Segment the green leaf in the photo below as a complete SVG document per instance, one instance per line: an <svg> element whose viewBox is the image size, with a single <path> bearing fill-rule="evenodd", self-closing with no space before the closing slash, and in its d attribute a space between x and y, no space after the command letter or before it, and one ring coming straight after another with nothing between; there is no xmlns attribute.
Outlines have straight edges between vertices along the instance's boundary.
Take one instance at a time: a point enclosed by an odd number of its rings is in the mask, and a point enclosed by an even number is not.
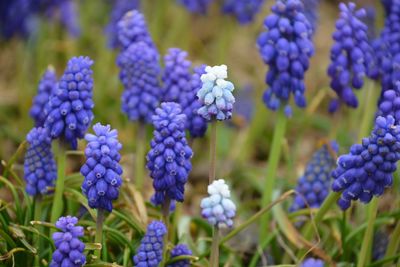
<svg viewBox="0 0 400 267"><path fill-rule="evenodd" d="M101 250L102 247L100 243L85 243L85 250Z"/></svg>
<svg viewBox="0 0 400 267"><path fill-rule="evenodd" d="M145 231L144 226L139 223L135 218L129 217L123 213L118 211L114 209L112 212L114 215L124 221L130 226L134 229L142 236L144 235Z"/></svg>
<svg viewBox="0 0 400 267"><path fill-rule="evenodd" d="M20 252L26 251L25 249L21 248L15 248L11 250L5 254L1 255L0 256L0 261L6 260L14 256L15 253Z"/></svg>
<svg viewBox="0 0 400 267"><path fill-rule="evenodd" d="M16 213L19 221L22 222L21 220L23 219L21 205L20 203L19 196L15 187L9 180L2 176L0 176L0 182L3 182L11 191L15 203Z"/></svg>

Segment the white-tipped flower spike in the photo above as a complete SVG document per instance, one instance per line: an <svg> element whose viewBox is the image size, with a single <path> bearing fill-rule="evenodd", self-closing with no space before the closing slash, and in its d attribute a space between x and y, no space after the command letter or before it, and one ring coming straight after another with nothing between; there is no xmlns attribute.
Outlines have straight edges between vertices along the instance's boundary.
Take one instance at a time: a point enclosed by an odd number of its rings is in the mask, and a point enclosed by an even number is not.
<svg viewBox="0 0 400 267"><path fill-rule="evenodd" d="M236 211L236 207L230 198L230 192L229 188L224 179L214 180L214 182L208 186L208 191L209 197L204 198L201 202L202 215L211 225L219 227L224 226L233 227L233 219L235 215Z"/></svg>
<svg viewBox="0 0 400 267"><path fill-rule="evenodd" d="M207 120L217 119L218 120L227 120L232 116L232 112L233 106L235 99L232 93L234 89L234 85L230 81L226 81L227 75L227 65L221 65L219 66L213 66L215 67L207 66L205 69L206 73L201 76L202 86L200 90L198 91L197 96L202 105L198 110L198 114Z"/></svg>

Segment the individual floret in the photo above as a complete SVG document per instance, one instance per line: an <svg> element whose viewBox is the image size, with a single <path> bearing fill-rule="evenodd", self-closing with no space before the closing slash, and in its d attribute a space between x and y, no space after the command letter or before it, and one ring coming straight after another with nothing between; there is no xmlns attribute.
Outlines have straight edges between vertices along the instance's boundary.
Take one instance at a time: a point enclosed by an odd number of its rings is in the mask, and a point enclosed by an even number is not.
<svg viewBox="0 0 400 267"><path fill-rule="evenodd" d="M187 255L192 255L192 252L186 245L182 244L178 244L171 250L170 254L170 258L172 259L175 257ZM174 262L171 264L167 265L167 267L189 267L190 265L190 261L188 260L180 260L175 262Z"/></svg>

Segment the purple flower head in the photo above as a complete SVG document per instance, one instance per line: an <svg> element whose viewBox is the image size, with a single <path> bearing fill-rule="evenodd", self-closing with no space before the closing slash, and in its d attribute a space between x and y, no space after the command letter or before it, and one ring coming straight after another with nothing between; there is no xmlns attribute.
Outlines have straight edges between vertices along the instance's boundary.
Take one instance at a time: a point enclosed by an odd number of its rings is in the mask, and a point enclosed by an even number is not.
<svg viewBox="0 0 400 267"><path fill-rule="evenodd" d="M158 267L162 259L162 253L164 244L163 240L164 236L167 232L167 229L163 222L154 220L148 225L146 233L142 240L140 245L136 253L133 258L134 266L141 267Z"/></svg>
<svg viewBox="0 0 400 267"><path fill-rule="evenodd" d="M335 166L335 160L329 150L328 145L325 145L313 154L312 158L307 165L304 174L299 178L296 190L297 194L289 210L292 212L308 207L317 208L322 204L329 192L331 183L330 176L331 172ZM333 141L329 144L334 153L338 153L338 147L337 142Z"/></svg>
<svg viewBox="0 0 400 267"><path fill-rule="evenodd" d="M232 200L231 201L230 191L228 186L223 179L218 179L208 186L208 190L209 197L203 198L200 205L202 210L202 217L206 219L211 225L219 227L223 226L232 227L233 225L233 219L236 213L236 207Z"/></svg>
<svg viewBox="0 0 400 267"><path fill-rule="evenodd" d="M53 154L51 148L51 139L48 134L47 129L39 127L40 128L33 128L28 134L26 138L29 145L25 155L24 166L24 178L26 182L26 191L28 194L33 196L41 194L47 194L49 190L47 189L54 186L54 182L57 176L57 170Z"/></svg>
<svg viewBox="0 0 400 267"><path fill-rule="evenodd" d="M67 216L65 217L60 217L55 226L61 230L61 232L55 232L52 236L56 249L53 253L51 262L49 266L52 267L78 267L83 266L86 262L86 258L84 253L85 245L79 238L84 235L83 227L79 226L75 226L79 220L75 217Z"/></svg>
<svg viewBox="0 0 400 267"><path fill-rule="evenodd" d="M205 119L209 121L215 119L220 121L230 119L232 115L233 105L235 103L235 99L233 95L234 85L229 81L225 80L227 77L227 65L221 65L219 66L208 66L205 68L205 72L201 77L202 85L201 89L197 92L197 96L202 106L198 109L197 113Z"/></svg>
<svg viewBox="0 0 400 267"><path fill-rule="evenodd" d="M66 28L71 36L76 37L80 36L81 32L80 26L79 23L79 18L78 7L76 1L72 0L62 0L59 5L60 17L60 21L62 25Z"/></svg>
<svg viewBox="0 0 400 267"><path fill-rule="evenodd" d="M253 21L254 17L261 9L264 2L264 0L225 0L222 8L222 12L227 14L231 14L235 16L239 22L241 24L245 24L249 23Z"/></svg>
<svg viewBox="0 0 400 267"><path fill-rule="evenodd" d="M315 33L319 19L318 8L319 10L320 0L302 0L304 7L304 14L309 22L311 26L313 34Z"/></svg>
<svg viewBox="0 0 400 267"><path fill-rule="evenodd" d="M372 257L373 260L376 261L384 258L389 242L389 236L386 232L378 230L378 231L375 232L373 240Z"/></svg>
<svg viewBox="0 0 400 267"><path fill-rule="evenodd" d="M358 107L358 101L352 89L361 89L364 83L364 78L367 72L368 64L367 59L372 59L370 55L372 52L367 33L367 27L362 20L365 18L366 13L364 9L356 10L356 5L353 3L346 4L342 3L339 6L341 12L339 18L336 22L336 32L333 34L334 44L331 49L331 63L328 68L328 74L331 78L330 86L336 93L339 99L347 105L354 108Z"/></svg>
<svg viewBox="0 0 400 267"><path fill-rule="evenodd" d="M375 126L369 138L362 139L362 144L356 144L351 147L349 153L341 156L338 159L336 169L331 173L334 180L332 184L332 190L336 192L341 192L341 197L338 201L338 204L343 211L350 207L351 201L359 200L364 203L370 202L373 196L379 196L383 194L385 188L391 186L393 182L393 173L396 169L396 164L400 157L400 127L395 125L395 120L390 114L386 117L377 117L375 121Z"/></svg>
<svg viewBox="0 0 400 267"><path fill-rule="evenodd" d="M121 98L122 102L122 111L128 115L129 120L134 121L151 122L151 117L159 103L161 96L161 92L159 80L159 76L161 71L158 60L159 60L158 52L152 47L143 42L138 42L132 44L129 48L121 52L117 60L117 64L120 69L120 79L125 89Z"/></svg>
<svg viewBox="0 0 400 267"><path fill-rule="evenodd" d="M171 259L175 257L186 255L192 255L192 252L186 245L182 244L178 244L172 249L170 255ZM188 260L180 260L166 266L169 267L189 267L190 265L190 261Z"/></svg>
<svg viewBox="0 0 400 267"><path fill-rule="evenodd" d="M394 0L381 0L381 4L383 5L386 15L386 16L390 16L389 15L391 11L392 5L392 1Z"/></svg>
<svg viewBox="0 0 400 267"><path fill-rule="evenodd" d="M28 37L33 31L32 22L33 16L35 12L32 8L32 6L29 0L14 0L12 1L0 1L0 33L2 38L8 39L16 35L23 37Z"/></svg>
<svg viewBox="0 0 400 267"><path fill-rule="evenodd" d="M109 22L105 29L108 39L108 43L109 47L113 48L117 48L119 43L118 42L118 23L127 12L131 10L138 9L140 4L138 0L114 0L113 3L112 10L110 14Z"/></svg>
<svg viewBox="0 0 400 267"><path fill-rule="evenodd" d="M38 92L36 96L33 101L33 104L30 110L30 116L34 119L36 127L42 127L45 123L49 100L51 95L56 93L55 92L57 84L57 79L55 71L53 67L49 66L46 71L43 75L39 83L38 88Z"/></svg>
<svg viewBox="0 0 400 267"><path fill-rule="evenodd" d="M266 81L268 88L264 93L263 100L267 107L272 110L277 110L283 105L287 106L290 99L290 95L293 94L296 105L302 108L306 106L306 100L304 96L305 89L304 80L304 75L309 66L309 58L314 54L314 47L311 40L312 34L312 30L311 25L305 16L302 2L299 0L288 0L286 1L278 0L275 5L271 8L272 14L268 15L264 21L264 25L267 30L259 35L257 43L261 56L264 62L270 66L266 77ZM287 115L291 115L290 109L286 111Z"/></svg>
<svg viewBox="0 0 400 267"><path fill-rule="evenodd" d="M395 90L385 90L381 96L380 102L378 107L377 116L381 116L386 117L390 115L394 117L396 122L395 124L399 124L400 122L400 82L398 82L397 85L397 89Z"/></svg>
<svg viewBox="0 0 400 267"><path fill-rule="evenodd" d="M384 92L391 89L396 88L396 84L400 79L400 10L400 0L394 0L386 2L388 7L389 7L387 15L385 19L385 23L383 28L377 45L379 49L375 48L378 53L379 66L381 70L381 75L382 91Z"/></svg>
<svg viewBox="0 0 400 267"><path fill-rule="evenodd" d="M161 103L161 107L156 109L156 113L153 117L153 124L155 128L154 133L154 137L151 142L151 149L147 155L147 167L150 172L150 176L153 180L153 186L155 190L154 203L157 205L162 205L167 197L180 202L184 201L184 187L187 181L189 173L192 167L191 160L193 153L186 140L185 133L185 123L186 117L182 112L179 104L171 102Z"/></svg>
<svg viewBox="0 0 400 267"><path fill-rule="evenodd" d="M127 49L131 44L139 42L144 42L149 46L154 48L155 47L149 32L147 28L147 25L143 14L136 10L132 10L127 12L117 24L117 31L119 44L123 49Z"/></svg>
<svg viewBox="0 0 400 267"><path fill-rule="evenodd" d="M62 137L71 144L72 148L76 150L77 144L77 139L83 138L94 117L92 110L94 106L92 99L93 80L91 67L93 62L90 58L81 56L70 59L62 77L59 82L54 94L50 97L48 113L45 123L45 127L49 130L50 135L53 139Z"/></svg>
<svg viewBox="0 0 400 267"><path fill-rule="evenodd" d="M193 13L206 14L208 9L210 5L214 0L177 0L177 2L185 7L189 12Z"/></svg>
<svg viewBox="0 0 400 267"><path fill-rule="evenodd" d="M119 163L121 157L119 152L122 147L121 143L118 140L118 133L116 129L111 129L110 125L105 126L98 123L93 126L94 134L86 134L85 138L88 143L85 150L86 162L81 168L80 172L85 177L82 186L82 191L88 199L88 203L91 208L100 208L111 212L113 208L112 201L117 199L119 195L119 189L122 183L121 175L122 173L122 169Z"/></svg>
<svg viewBox="0 0 400 267"><path fill-rule="evenodd" d="M324 267L325 265L323 261L319 259L311 258L306 258L308 259L304 260L300 267Z"/></svg>

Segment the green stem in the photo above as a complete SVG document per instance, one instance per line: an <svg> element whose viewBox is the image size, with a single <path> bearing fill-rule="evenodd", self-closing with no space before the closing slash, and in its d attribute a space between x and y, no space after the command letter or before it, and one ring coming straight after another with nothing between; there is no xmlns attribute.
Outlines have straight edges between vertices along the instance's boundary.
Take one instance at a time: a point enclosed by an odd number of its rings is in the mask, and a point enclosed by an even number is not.
<svg viewBox="0 0 400 267"><path fill-rule="evenodd" d="M138 124L137 135L137 140L136 157L135 176L135 180L137 187L139 191L143 188L144 181L145 165L145 157L146 135L146 128L144 123L140 123Z"/></svg>
<svg viewBox="0 0 400 267"><path fill-rule="evenodd" d="M375 106L376 93L373 91L380 91L378 90L374 90L374 85L375 85L373 81L368 81L368 86L365 88L366 92L365 91L366 96L364 106L363 115L362 117L358 139L358 142L361 142L363 138L367 136L370 131L373 120L374 113L376 109L371 107Z"/></svg>
<svg viewBox="0 0 400 267"><path fill-rule="evenodd" d="M361 250L359 254L358 262L357 267L363 267L368 265L370 261L370 254L372 246L371 247L374 229L374 225L377 213L378 207L378 198L374 197L370 203L368 217L368 223L367 228L365 232L362 244Z"/></svg>
<svg viewBox="0 0 400 267"><path fill-rule="evenodd" d="M214 120L211 124L210 151L210 158L209 177L209 184L210 184L215 180L216 174L216 149L217 129L217 122L215 121Z"/></svg>
<svg viewBox="0 0 400 267"><path fill-rule="evenodd" d="M66 169L66 157L65 152L62 146L61 142L60 141L59 146L57 152L57 177L54 196L53 204L51 212L51 223L55 223L62 214L63 212L63 199L64 185ZM54 230L51 231L54 232Z"/></svg>
<svg viewBox="0 0 400 267"><path fill-rule="evenodd" d="M104 211L102 208L98 208L97 213L96 230L95 239L95 243L98 243L102 245L103 230L104 216ZM95 255L100 261L101 249L95 251Z"/></svg>
<svg viewBox="0 0 400 267"><path fill-rule="evenodd" d="M213 234L211 251L210 260L210 267L218 267L219 265L219 231L218 226L217 224L214 228Z"/></svg>
<svg viewBox="0 0 400 267"><path fill-rule="evenodd" d="M164 234L163 242L162 261L160 265L161 266L165 266L165 264L167 261L167 251L169 236L169 232L168 234L169 228L169 213L171 201L171 199L167 196L162 206L162 214L164 223L167 229L165 236Z"/></svg>
<svg viewBox="0 0 400 267"><path fill-rule="evenodd" d="M261 206L265 206L269 204L272 200L272 194L275 184L277 170L281 155L281 150L284 137L286 129L287 119L284 113L283 109L279 109L277 117L277 121L274 130L271 148L270 150L268 163L264 186L264 192L262 197ZM261 219L259 232L260 234L260 240L264 240L267 235L267 227L269 218L269 214L265 214Z"/></svg>
<svg viewBox="0 0 400 267"><path fill-rule="evenodd" d="M42 216L41 218L42 212L42 197L41 195L37 195L34 200L36 200L35 201L34 220L38 221L42 221ZM35 235L35 239L34 243L37 249L37 254L35 258L35 266L39 266L40 256L41 245L40 242L40 237L38 234L36 237ZM42 227L38 227L38 230L39 232L44 229Z"/></svg>
<svg viewBox="0 0 400 267"><path fill-rule="evenodd" d="M392 233L384 258L390 258L394 256L395 256L399 246L400 240L400 221L398 221L394 230ZM389 263L384 266L390 266L390 263Z"/></svg>

